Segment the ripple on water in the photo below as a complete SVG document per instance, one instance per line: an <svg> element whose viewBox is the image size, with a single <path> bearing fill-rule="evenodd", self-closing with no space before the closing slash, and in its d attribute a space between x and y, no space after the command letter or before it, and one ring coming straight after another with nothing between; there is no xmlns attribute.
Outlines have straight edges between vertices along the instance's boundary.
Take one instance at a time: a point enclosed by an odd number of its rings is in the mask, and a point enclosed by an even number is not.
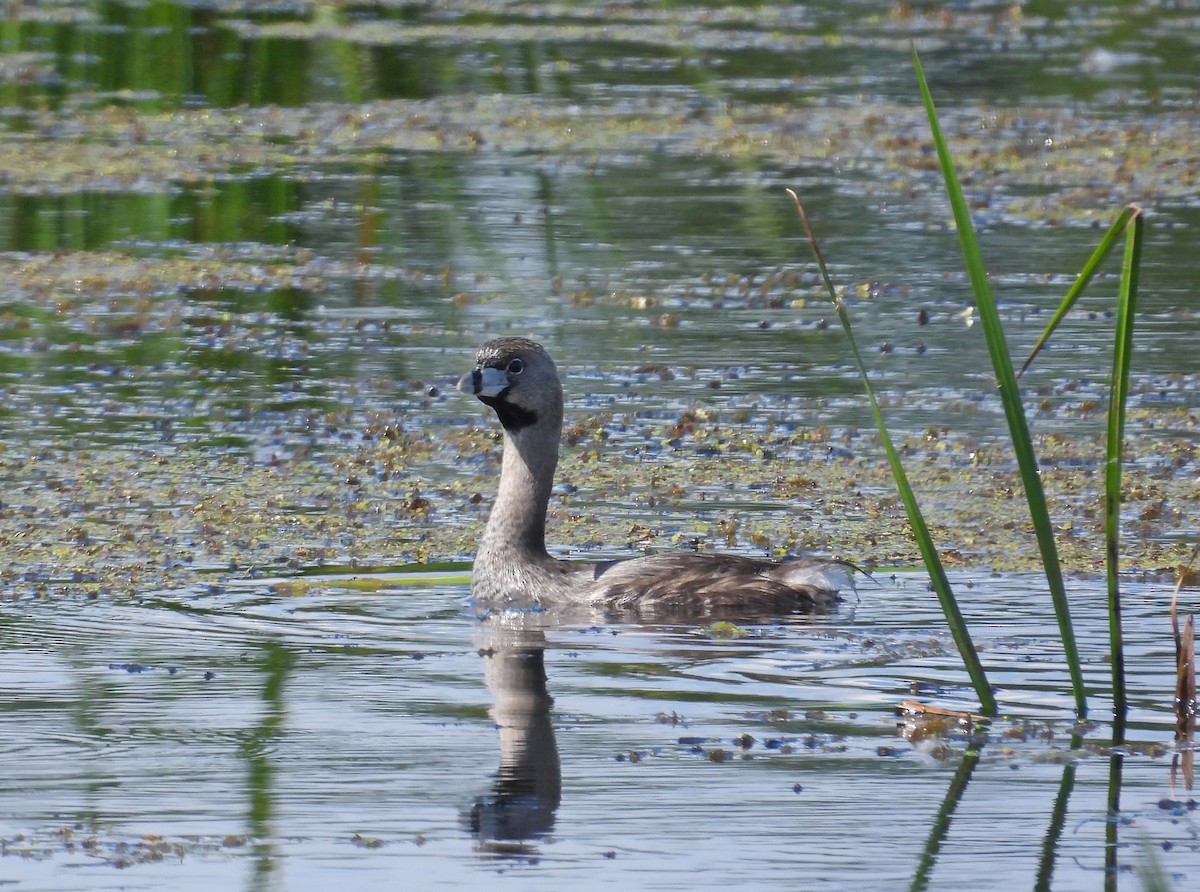
<svg viewBox="0 0 1200 892"><path fill-rule="evenodd" d="M532 614L482 621L467 606L461 584L346 590L333 580L274 595L270 581L120 603L33 604L5 615L0 667L9 692L1 751L10 780L0 791L0 835L11 849L29 848L69 886L82 864L127 859L148 885L257 874L284 865L288 888L316 888L339 869L381 877L404 864L450 883L473 883L496 869L519 874L526 888L552 888L602 864L605 881L635 880L639 888L697 888L752 880L757 888L785 885L798 875L883 889L909 882L927 854L934 818L963 767L970 736L952 724L897 720L893 707L909 697L969 710L973 699L938 613L919 576L905 576L862 591L861 600L827 616L715 632L702 626L609 624ZM1005 619L971 623L1005 712L985 739L932 870L934 888L987 850L998 889L1034 875L1067 764L1072 765L1071 828L1059 838L1055 888L1089 888L1103 856L1103 813L1109 767L1101 727L1073 748L1071 698L1037 577L958 578L966 614ZM1167 591L1154 585L1129 585L1127 617L1136 745L1125 761L1124 803L1140 833L1172 847L1162 858L1183 869L1197 858L1196 823L1188 810L1173 818L1156 804L1170 794L1170 651L1162 639ZM1099 584L1071 581L1083 642L1104 632ZM147 836L182 847L187 880L154 859ZM1088 675L1099 687L1105 668L1090 643ZM50 876L22 862L20 875Z"/></svg>

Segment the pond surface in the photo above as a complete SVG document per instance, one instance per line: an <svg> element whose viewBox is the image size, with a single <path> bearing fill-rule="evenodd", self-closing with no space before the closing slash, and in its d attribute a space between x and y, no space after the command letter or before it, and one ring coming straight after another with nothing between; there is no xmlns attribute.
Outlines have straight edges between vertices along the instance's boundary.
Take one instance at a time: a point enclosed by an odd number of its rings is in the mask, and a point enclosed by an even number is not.
<svg viewBox="0 0 1200 892"><path fill-rule="evenodd" d="M263 585L233 584L201 594L151 596L137 603L30 605L6 616L0 670L7 682L2 879L21 889L182 888L322 889L349 876L371 888L419 877L421 887L607 888L628 883L648 889L785 887L801 876L809 887L953 889L986 856L989 869L972 879L979 888L1099 889L1103 884L1110 771L1120 769L1119 881L1133 889L1152 854L1180 889L1200 858L1200 820L1172 760L1170 642L1157 630L1171 592L1157 585L1129 590L1132 745L1111 755L1104 726L1075 725L1055 634L1035 579L955 577L977 619L978 642L1008 716L972 733L952 720L898 718L893 707L915 696L968 711L973 698L934 599L917 575L864 584L861 598L828 615L739 628L630 625L526 613L477 616L464 606L465 586L423 583L353 596L338 578L287 598ZM1072 586L1082 641L1100 641L1104 620L1098 587ZM1089 685L1106 683L1102 649L1084 644Z"/></svg>
<svg viewBox="0 0 1200 892"><path fill-rule="evenodd" d="M1200 312L1196 311L1200 16L1185 3L691 4L151 2L13 3L0 26L0 708L0 882L21 889L327 889L331 884L588 888L940 888L1053 889L1139 888L1156 859L1172 888L1185 888L1200 866L1190 769L1174 768L1169 587L1200 533ZM876 580L833 614L744 627L628 625L593 616L475 615L464 576L491 497L498 452L493 420L451 388L478 342L505 331L545 342L566 378L568 431L549 534L557 554L622 557L663 548L837 555L875 567ZM1116 263L1101 276L1024 381L1084 656L1094 724L1076 725L1057 629L1036 563L987 362L910 67L919 48L970 201L1014 355L1023 358L1118 209L1138 201L1148 220L1133 378L1123 548L1132 743L1112 754L1098 498ZM976 705L903 521L845 340L821 288L784 186L801 193L961 600L1005 717L981 728L895 715L908 698L968 713Z"/></svg>

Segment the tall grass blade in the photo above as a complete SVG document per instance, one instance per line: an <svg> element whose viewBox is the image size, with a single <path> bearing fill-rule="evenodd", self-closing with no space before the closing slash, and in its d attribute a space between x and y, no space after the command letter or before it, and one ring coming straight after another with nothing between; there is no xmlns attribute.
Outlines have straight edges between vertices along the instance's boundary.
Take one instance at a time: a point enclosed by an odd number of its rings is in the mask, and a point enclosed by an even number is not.
<svg viewBox="0 0 1200 892"><path fill-rule="evenodd" d="M1124 209L1109 229L1085 265L1019 371L1018 378L1022 376L1032 363L1052 334L1094 277L1099 267L1112 251L1118 241L1125 232L1131 219L1136 215L1142 215L1142 210L1132 205Z"/></svg>
<svg viewBox="0 0 1200 892"><path fill-rule="evenodd" d="M892 440L870 383L866 367L856 343L849 316L844 303L838 295L830 277L814 233L796 193L788 188L804 227L824 282L837 312L863 383L884 449L913 533L951 632L981 705L981 712L986 715L996 715L997 709L995 698L961 613L930 533Z"/></svg>
<svg viewBox="0 0 1200 892"><path fill-rule="evenodd" d="M1026 495L1031 517L1058 623L1079 716L1085 716L1087 708L1084 681L1050 517L1012 362L968 210L915 47L912 52L914 65L954 218L967 273L971 283Z"/></svg>
<svg viewBox="0 0 1200 892"><path fill-rule="evenodd" d="M1127 708L1119 591L1119 529L1124 443L1123 439L1141 250L1144 234L1144 212L1135 204L1125 208L1103 238L1036 344L1021 370L1026 370L1093 277L1099 266L1112 250L1119 238L1124 237L1125 243L1118 297L1107 427L1104 503L1105 517L1106 578L1110 637L1110 661L1113 680L1114 720L1114 743L1123 743Z"/></svg>
<svg viewBox="0 0 1200 892"><path fill-rule="evenodd" d="M1139 207L1135 208L1127 230L1119 289L1107 425L1105 492L1105 532L1111 669L1113 682L1114 744L1124 742L1127 707L1120 601L1119 568L1120 516L1126 410L1132 359L1134 322L1144 225L1144 215Z"/></svg>

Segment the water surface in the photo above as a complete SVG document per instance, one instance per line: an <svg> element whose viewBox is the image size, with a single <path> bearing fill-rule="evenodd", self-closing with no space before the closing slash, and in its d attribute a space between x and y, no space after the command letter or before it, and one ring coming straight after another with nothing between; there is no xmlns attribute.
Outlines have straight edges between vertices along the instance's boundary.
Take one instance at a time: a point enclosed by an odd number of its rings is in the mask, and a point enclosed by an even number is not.
<svg viewBox="0 0 1200 892"><path fill-rule="evenodd" d="M734 638L693 626L636 626L527 614L477 616L466 606L461 585L403 586L354 597L334 583L282 599L264 584L111 604L31 605L8 614L3 630L6 703L3 877L20 888L324 888L349 871L370 887L418 876L424 886L513 883L522 888L637 886L656 889L777 886L795 881L838 888L952 888L985 851L991 864L980 888L1032 887L1052 873L1054 889L1097 889L1105 860L1105 807L1112 761L1103 724L1074 729L1059 648L1036 579L957 577L1006 716L977 730L896 717L894 706L913 695L969 710L972 698L932 596L915 575L863 586L863 597L828 615L746 627ZM1180 782L1172 783L1169 651L1156 628L1170 593L1157 585L1130 590L1131 744L1121 761L1119 860L1123 873L1144 862L1147 841L1170 876L1188 874L1196 864L1196 821ZM1096 642L1103 623L1098 589L1074 584L1082 641ZM1089 684L1102 687L1106 671L1100 652L1084 644Z"/></svg>

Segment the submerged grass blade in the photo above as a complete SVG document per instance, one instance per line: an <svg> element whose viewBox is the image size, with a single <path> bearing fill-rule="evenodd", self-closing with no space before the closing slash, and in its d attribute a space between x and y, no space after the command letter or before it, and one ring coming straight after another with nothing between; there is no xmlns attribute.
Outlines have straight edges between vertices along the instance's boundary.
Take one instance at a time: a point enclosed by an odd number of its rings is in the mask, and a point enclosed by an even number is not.
<svg viewBox="0 0 1200 892"><path fill-rule="evenodd" d="M1082 269L1075 281L1019 371L1018 378L1027 370L1058 326L1094 277L1099 267L1109 255L1135 215L1142 215L1141 209L1131 205L1124 209L1110 228Z"/></svg>
<svg viewBox="0 0 1200 892"><path fill-rule="evenodd" d="M915 538L955 642L979 699L982 713L993 717L997 711L995 698L961 613L930 533L892 440L870 383L866 367L854 337L848 313L831 280L814 233L796 193L788 189L804 227L824 282L836 309L864 386L886 456Z"/></svg>
<svg viewBox="0 0 1200 892"><path fill-rule="evenodd" d="M972 287L1025 491L1032 521L1057 619L1074 693L1077 713L1082 717L1087 711L1085 687L1052 525L1010 354L968 210L915 47L913 61L953 214L968 276Z"/></svg>
<svg viewBox="0 0 1200 892"><path fill-rule="evenodd" d="M1108 413L1105 488L1105 531L1111 668L1113 681L1114 743L1123 743L1127 708L1119 587L1119 533L1126 409L1133 344L1132 340L1144 226L1144 216L1140 208L1135 208L1127 230L1118 299Z"/></svg>

